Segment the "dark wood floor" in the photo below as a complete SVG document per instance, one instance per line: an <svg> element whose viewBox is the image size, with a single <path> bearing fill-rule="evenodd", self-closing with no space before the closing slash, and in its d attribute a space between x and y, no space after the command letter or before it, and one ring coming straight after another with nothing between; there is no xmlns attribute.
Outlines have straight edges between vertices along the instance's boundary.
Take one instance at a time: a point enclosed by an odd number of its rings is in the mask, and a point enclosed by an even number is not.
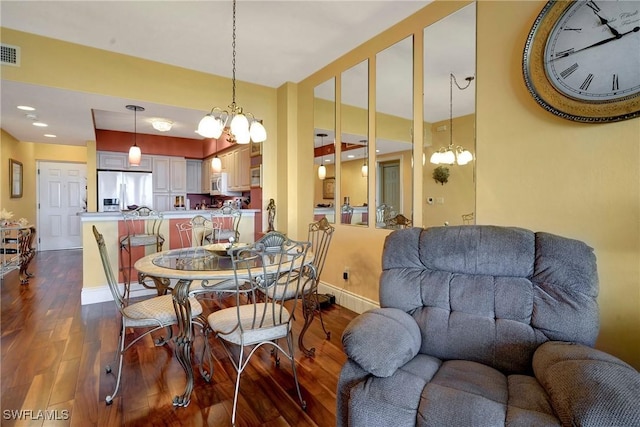
<svg viewBox="0 0 640 427"><path fill-rule="evenodd" d="M213 380L208 384L198 376L190 405L185 408L172 407L172 396L182 393L185 383L182 368L173 356L172 344L156 348L148 335L126 353L123 371L123 382L112 406L106 406L103 398L113 390L115 376L105 373L104 367L114 359L119 323L113 302L81 306L82 272L82 254L80 250L39 252L29 268L35 275L28 285L20 286L17 271L5 275L1 289L1 426L60 426L230 426L235 374L231 363L215 339L211 340L215 361ZM327 341L318 320L314 321L305 338L308 347L316 347L316 358L305 358L296 345L296 362L303 397L308 404L305 412L300 408L293 384L291 369L285 358L277 368L267 347L258 351L242 377L237 426L335 426L335 392L340 368L345 359L340 340L344 328L356 314L337 305L324 310L324 320L333 337ZM294 335L295 340L301 327L302 315L297 308ZM12 419L22 414L22 422Z"/></svg>

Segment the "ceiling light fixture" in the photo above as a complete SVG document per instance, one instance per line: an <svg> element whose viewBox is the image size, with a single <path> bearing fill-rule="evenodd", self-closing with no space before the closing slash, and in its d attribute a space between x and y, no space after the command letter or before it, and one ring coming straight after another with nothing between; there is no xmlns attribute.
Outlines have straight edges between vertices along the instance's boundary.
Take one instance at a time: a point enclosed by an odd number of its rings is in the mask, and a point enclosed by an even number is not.
<svg viewBox="0 0 640 427"><path fill-rule="evenodd" d="M44 134L44 137L51 138L56 138L57 136L53 134Z"/></svg>
<svg viewBox="0 0 640 427"><path fill-rule="evenodd" d="M244 113L242 107L237 106L236 101L236 0L233 1L232 68L232 103L228 106L229 110L224 110L218 107L213 107L210 112L201 119L198 126L198 133L203 136L209 138L220 138L224 130L229 128L230 143L236 142L239 144L247 144L252 141L257 143L265 141L267 136L264 126L249 112Z"/></svg>
<svg viewBox="0 0 640 427"><path fill-rule="evenodd" d="M145 111L144 107L139 106L135 105L126 105L126 108L134 111L134 141L133 145L129 149L128 161L131 166L139 166L141 161L141 149L137 145L137 111Z"/></svg>
<svg viewBox="0 0 640 427"><path fill-rule="evenodd" d="M326 167L324 164L324 137L328 136L328 135L324 133L320 133L316 135L321 138L321 144L320 149L321 147L322 156L321 163L318 169L318 178L323 181L326 177L326 173L327 173Z"/></svg>
<svg viewBox="0 0 640 427"><path fill-rule="evenodd" d="M33 122L32 125L38 127L48 127L48 124L41 122Z"/></svg>
<svg viewBox="0 0 640 427"><path fill-rule="evenodd" d="M364 161L361 170L362 177L368 177L368 141L365 139L359 141L364 144L365 153L364 156Z"/></svg>
<svg viewBox="0 0 640 427"><path fill-rule="evenodd" d="M17 108L24 111L35 111L35 108L33 107L28 106L24 105L18 105Z"/></svg>
<svg viewBox="0 0 640 427"><path fill-rule="evenodd" d="M153 119L151 122L153 128L161 132L165 132L170 131L173 125L173 122L163 119Z"/></svg>
<svg viewBox="0 0 640 427"><path fill-rule="evenodd" d="M467 82L466 86L462 87L458 84L454 75L450 72L450 115L449 122L450 140L447 148L442 147L437 151L433 153L429 161L434 164L447 164L451 165L455 163L459 165L465 165L474 159L471 152L459 145L454 148L453 143L453 131L452 127L453 121L453 83L455 83L459 90L466 90L474 79L473 75L465 78Z"/></svg>

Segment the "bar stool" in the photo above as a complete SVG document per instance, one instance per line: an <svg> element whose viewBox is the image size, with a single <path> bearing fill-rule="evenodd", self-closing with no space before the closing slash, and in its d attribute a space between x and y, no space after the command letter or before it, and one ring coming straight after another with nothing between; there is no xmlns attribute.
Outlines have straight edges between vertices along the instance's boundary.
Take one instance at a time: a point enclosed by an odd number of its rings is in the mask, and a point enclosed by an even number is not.
<svg viewBox="0 0 640 427"><path fill-rule="evenodd" d="M123 296L127 301L129 297L131 281L131 273L133 268L132 253L133 248L140 247L154 247L157 252L161 252L165 239L160 233L160 229L163 219L162 214L147 207L140 207L132 211L123 212L124 221L127 234L119 236L120 260L120 270L122 271L124 282L124 291Z"/></svg>

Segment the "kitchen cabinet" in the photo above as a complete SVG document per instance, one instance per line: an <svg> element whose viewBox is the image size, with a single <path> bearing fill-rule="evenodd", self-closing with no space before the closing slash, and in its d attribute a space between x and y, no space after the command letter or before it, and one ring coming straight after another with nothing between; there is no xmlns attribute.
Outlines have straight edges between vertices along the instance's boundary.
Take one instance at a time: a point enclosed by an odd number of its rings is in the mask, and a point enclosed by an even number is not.
<svg viewBox="0 0 640 427"><path fill-rule="evenodd" d="M203 193L209 194L210 188L210 183L212 171L211 170L211 162L214 156L211 156L203 160L201 174L201 182Z"/></svg>
<svg viewBox="0 0 640 427"><path fill-rule="evenodd" d="M149 155L142 155L140 165L138 166L132 166L128 160L128 153L104 151L97 151L97 168L105 170L132 171L152 171L153 165L153 156Z"/></svg>
<svg viewBox="0 0 640 427"><path fill-rule="evenodd" d="M222 172L226 172L228 175L228 188L232 191L250 191L250 145L239 145L235 148L220 155L222 166Z"/></svg>
<svg viewBox="0 0 640 427"><path fill-rule="evenodd" d="M209 191L204 191L209 187L203 187L202 170L204 162L201 160L186 160L186 193L204 193Z"/></svg>
<svg viewBox="0 0 640 427"><path fill-rule="evenodd" d="M160 156L153 156L153 184L154 190L153 194L154 204L154 209L160 211L173 210L176 196L182 196L186 201L187 182L187 166L186 161L183 157Z"/></svg>

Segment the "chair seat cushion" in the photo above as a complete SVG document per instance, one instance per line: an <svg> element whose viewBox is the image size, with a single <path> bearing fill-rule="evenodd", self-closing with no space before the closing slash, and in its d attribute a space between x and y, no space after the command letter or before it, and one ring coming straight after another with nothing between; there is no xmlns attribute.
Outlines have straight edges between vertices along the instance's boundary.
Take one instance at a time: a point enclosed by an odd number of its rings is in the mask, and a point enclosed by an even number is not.
<svg viewBox="0 0 640 427"><path fill-rule="evenodd" d="M164 238L160 235L140 234L135 235L123 236L120 240L121 244L128 244L133 247L142 246L149 246L158 244L158 242L164 242Z"/></svg>
<svg viewBox="0 0 640 427"><path fill-rule="evenodd" d="M126 316L124 317L125 327L147 327L168 326L177 323L176 313L174 308L172 295L165 295L147 299L127 306L123 310ZM191 305L192 317L195 317L201 314L203 310L201 304L194 298L189 299Z"/></svg>
<svg viewBox="0 0 640 427"><path fill-rule="evenodd" d="M264 317L264 322L260 325L254 324L254 305L250 304L227 308L213 312L208 317L209 324L219 337L229 342L239 345L251 345L263 341L273 340L286 337L288 333L288 323L290 319L290 312L284 307L282 307L282 316L275 325L271 315L274 305L276 312L280 313L280 305L269 303L255 303L256 313L267 313ZM244 331L239 328L239 318ZM262 316L257 316L258 320Z"/></svg>
<svg viewBox="0 0 640 427"><path fill-rule="evenodd" d="M383 426L394 425L451 426L477 425L482 426L560 425L549 402L548 396L534 377L523 375L506 376L494 368L472 361L454 360L443 362L436 358L419 353L414 359L398 369L389 377L370 376L351 389L349 404L349 420L352 425Z"/></svg>

